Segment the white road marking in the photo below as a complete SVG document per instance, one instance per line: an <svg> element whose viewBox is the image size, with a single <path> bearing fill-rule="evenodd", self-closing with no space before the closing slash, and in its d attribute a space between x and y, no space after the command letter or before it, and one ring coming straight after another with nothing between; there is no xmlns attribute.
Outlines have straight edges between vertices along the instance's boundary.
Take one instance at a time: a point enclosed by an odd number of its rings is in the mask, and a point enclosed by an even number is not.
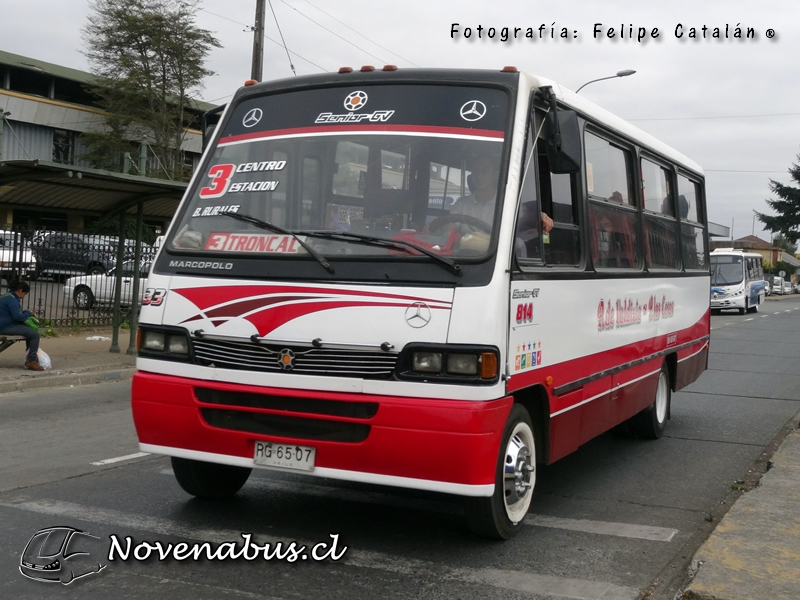
<svg viewBox="0 0 800 600"><path fill-rule="evenodd" d="M415 509L448 514L461 514L457 502L451 502L403 497L387 493L359 490L350 490L307 483L299 491L297 483L259 477L249 479L248 485L294 494L312 495L318 497L325 497L354 502L374 502L398 508ZM524 522L529 525L597 534L662 542L670 542L679 531L676 529L612 522L552 517L545 515L528 514ZM158 470L161 474L173 476L172 469L165 468Z"/></svg>
<svg viewBox="0 0 800 600"><path fill-rule="evenodd" d="M92 462L91 464L97 466L101 466L134 459L143 457L149 455L149 453L141 452L132 454L113 458L107 459L96 462Z"/></svg>
<svg viewBox="0 0 800 600"><path fill-rule="evenodd" d="M457 568L431 562L386 553L349 548L340 562L352 566L375 569L423 578L422 570L440 579L484 585L543 596L552 596L577 600L636 600L639 596L639 589L604 582L551 576L519 571L484 568ZM0 506L58 517L62 520L71 519L97 523L116 528L115 534L121 535L123 529L128 529L213 543L236 542L242 540L240 531L214 528L189 528L171 520L53 500L32 500L21 498L0 502ZM253 532L253 541L258 544L288 542L288 540ZM295 540L299 544L310 546L318 542Z"/></svg>
<svg viewBox="0 0 800 600"><path fill-rule="evenodd" d="M751 318L744 319L746 320L744 321L751 321L755 319L751 317Z"/></svg>
<svg viewBox="0 0 800 600"><path fill-rule="evenodd" d="M598 534L663 542L670 542L679 531L675 529L622 523L553 517L544 515L528 515L525 519L525 523L530 525Z"/></svg>

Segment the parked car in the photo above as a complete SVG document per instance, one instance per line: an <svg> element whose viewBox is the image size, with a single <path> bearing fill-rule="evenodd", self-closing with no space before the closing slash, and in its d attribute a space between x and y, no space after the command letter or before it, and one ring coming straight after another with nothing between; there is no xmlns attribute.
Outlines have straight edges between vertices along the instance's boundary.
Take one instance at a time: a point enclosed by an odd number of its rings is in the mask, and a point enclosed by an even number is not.
<svg viewBox="0 0 800 600"><path fill-rule="evenodd" d="M76 308L84 310L90 309L96 304L113 304L116 282L116 267L105 274L86 275L68 278L64 286L64 293L66 297L72 299ZM132 305L132 293L135 265L134 261L129 261L122 264L122 281L121 306L128 306ZM145 289L151 263L143 262L140 271L139 298L137 302L141 302Z"/></svg>
<svg viewBox="0 0 800 600"><path fill-rule="evenodd" d="M785 280L784 279L783 286L783 293L786 294L792 294L794 291L794 287L791 281Z"/></svg>
<svg viewBox="0 0 800 600"><path fill-rule="evenodd" d="M9 231L0 231L0 276L8 282L17 274L21 275L27 279L35 279L37 272L37 261L30 247L25 241L20 233L16 233Z"/></svg>
<svg viewBox="0 0 800 600"><path fill-rule="evenodd" d="M771 277L765 277L765 285L766 283L765 290L765 295L769 297L772 293Z"/></svg>
<svg viewBox="0 0 800 600"><path fill-rule="evenodd" d="M32 248L37 260L39 274L51 275L56 279L62 279L68 276L105 274L115 267L119 240L117 236L84 235L62 232L37 232L33 239ZM134 240L125 240L124 255L126 259L134 258L135 244ZM151 259L154 254L152 247L147 244L142 245L142 259Z"/></svg>

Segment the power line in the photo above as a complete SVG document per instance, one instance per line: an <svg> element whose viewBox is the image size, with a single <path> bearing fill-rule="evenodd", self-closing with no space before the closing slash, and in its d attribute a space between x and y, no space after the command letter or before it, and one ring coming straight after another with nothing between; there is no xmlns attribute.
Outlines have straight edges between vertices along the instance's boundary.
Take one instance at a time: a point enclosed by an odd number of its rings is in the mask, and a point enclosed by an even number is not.
<svg viewBox="0 0 800 600"><path fill-rule="evenodd" d="M219 15L203 8L198 9L213 16L218 17L244 27L252 30L252 26L248 24L242 23L221 15ZM293 51L289 52L293 55L324 72L329 72L328 70L299 54ZM265 34L264 38L276 45L283 48L283 45L279 42L270 37Z"/></svg>
<svg viewBox="0 0 800 600"><path fill-rule="evenodd" d="M766 173L764 174L771 173L784 173L787 171L769 171L763 170L765 171L757 170L739 170L733 169L729 170L723 169L704 169L704 172L714 172L737 173Z"/></svg>
<svg viewBox="0 0 800 600"><path fill-rule="evenodd" d="M305 0L305 2L330 18L334 20L376 46L398 57L416 67L420 67L412 61L381 45L367 37L337 18L312 3L308 0Z"/></svg>
<svg viewBox="0 0 800 600"><path fill-rule="evenodd" d="M331 30L319 23L296 8L290 5L285 0L281 0L284 4L302 16L323 29L373 58L385 64L388 62L358 46L349 40Z"/></svg>
<svg viewBox="0 0 800 600"><path fill-rule="evenodd" d="M799 116L800 113L777 113L773 114L762 114L748 115L726 116L685 117L663 118L649 118L627 119L626 120L631 122L636 121L667 121L690 120L724 119L760 118L765 117Z"/></svg>
<svg viewBox="0 0 800 600"><path fill-rule="evenodd" d="M269 5L279 33L284 48L286 52L287 58L289 61L291 69L295 76L297 76L297 74L287 47L276 15L272 4L271 0L269 0Z"/></svg>

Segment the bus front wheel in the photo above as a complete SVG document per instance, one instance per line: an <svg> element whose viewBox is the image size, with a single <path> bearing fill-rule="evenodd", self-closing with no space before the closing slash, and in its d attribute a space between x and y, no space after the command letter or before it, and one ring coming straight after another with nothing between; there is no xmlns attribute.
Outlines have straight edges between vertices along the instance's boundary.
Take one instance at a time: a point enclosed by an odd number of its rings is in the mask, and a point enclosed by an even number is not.
<svg viewBox="0 0 800 600"><path fill-rule="evenodd" d="M493 539L506 540L516 536L521 529L530 505L536 478L536 467L535 440L530 417L526 409L517 403L512 409L505 427L498 456L495 475L495 488L492 497L466 498L465 511L470 529L477 535Z"/></svg>
<svg viewBox="0 0 800 600"><path fill-rule="evenodd" d="M252 469L244 467L225 465L175 457L171 458L173 471L177 481L184 491L197 497L216 500L228 499L235 495L242 487L249 477Z"/></svg>
<svg viewBox="0 0 800 600"><path fill-rule="evenodd" d="M669 412L671 397L668 368L665 363L659 372L654 401L650 406L631 418L630 423L633 432L638 436L649 439L659 439L663 434Z"/></svg>

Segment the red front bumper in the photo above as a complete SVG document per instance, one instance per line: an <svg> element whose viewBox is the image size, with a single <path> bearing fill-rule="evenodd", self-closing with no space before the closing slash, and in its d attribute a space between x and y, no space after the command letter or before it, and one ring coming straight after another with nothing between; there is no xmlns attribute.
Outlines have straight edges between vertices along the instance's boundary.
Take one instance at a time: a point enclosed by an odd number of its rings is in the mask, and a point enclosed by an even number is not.
<svg viewBox="0 0 800 600"><path fill-rule="evenodd" d="M511 397L486 402L444 400L305 391L277 388L267 388L160 375L139 371L134 376L132 390L132 406L135 425L141 444L162 448L164 453L184 456L196 452L204 453L204 459L223 461L229 456L252 461L256 439L316 447L316 468L325 474L334 469L337 478L364 481L386 482L386 476L396 485L405 485L401 479L409 479L408 487L421 487L410 480L424 480L443 483L442 491L450 490L447 484L459 486L493 486L500 438L513 402ZM361 441L332 441L312 436L271 435L211 426L200 410L221 411L246 421L254 415L275 415L285 422L286 417L302 426L305 421L334 421L369 431ZM291 407L292 399L324 401L346 405L365 403L378 404L373 416L336 416L327 411L313 413L305 403L305 412L295 412ZM290 409L254 407L251 395L249 406L229 402L238 394L257 394L261 398L280 397ZM212 390L226 393L227 403L221 404L198 400L197 389Z"/></svg>

